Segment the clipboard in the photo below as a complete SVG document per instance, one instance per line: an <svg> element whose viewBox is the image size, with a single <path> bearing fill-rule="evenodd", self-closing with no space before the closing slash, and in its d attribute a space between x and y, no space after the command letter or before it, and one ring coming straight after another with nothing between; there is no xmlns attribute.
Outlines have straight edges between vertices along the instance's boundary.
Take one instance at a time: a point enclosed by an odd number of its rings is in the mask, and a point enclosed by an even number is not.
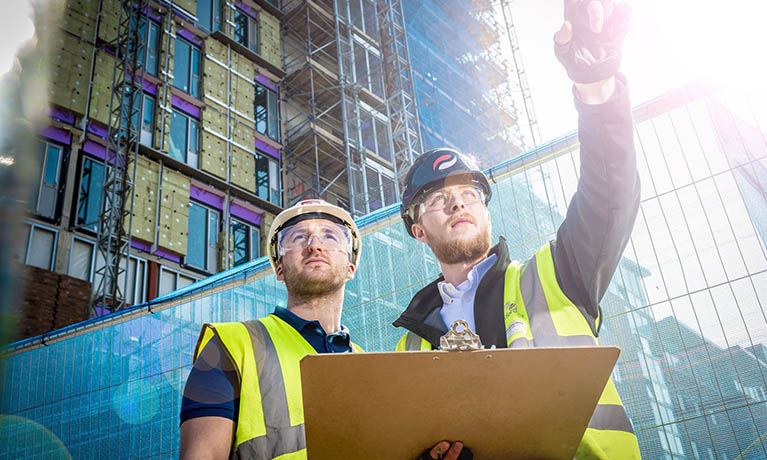
<svg viewBox="0 0 767 460"><path fill-rule="evenodd" d="M382 459L395 460L412 460L441 440L461 441L481 460L504 459L572 459L620 352L618 346L508 349L486 349L467 351L427 351L307 355L300 363L302 383L308 460Z"/></svg>

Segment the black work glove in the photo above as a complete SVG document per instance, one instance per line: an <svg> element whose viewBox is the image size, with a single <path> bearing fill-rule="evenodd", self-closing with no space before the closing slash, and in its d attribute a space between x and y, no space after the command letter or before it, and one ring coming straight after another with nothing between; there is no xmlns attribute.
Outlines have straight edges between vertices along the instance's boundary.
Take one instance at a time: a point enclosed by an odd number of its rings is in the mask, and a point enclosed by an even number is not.
<svg viewBox="0 0 767 460"><path fill-rule="evenodd" d="M631 13L631 7L625 3L617 3L613 0L565 0L565 25L555 36L555 55L565 68L571 80L576 83L592 83L605 80L617 74L619 70L623 43L626 34Z"/></svg>
<svg viewBox="0 0 767 460"><path fill-rule="evenodd" d="M473 454L471 450L464 445L457 459L458 460L473 460ZM430 449L426 449L422 454L417 460L434 460L430 454Z"/></svg>

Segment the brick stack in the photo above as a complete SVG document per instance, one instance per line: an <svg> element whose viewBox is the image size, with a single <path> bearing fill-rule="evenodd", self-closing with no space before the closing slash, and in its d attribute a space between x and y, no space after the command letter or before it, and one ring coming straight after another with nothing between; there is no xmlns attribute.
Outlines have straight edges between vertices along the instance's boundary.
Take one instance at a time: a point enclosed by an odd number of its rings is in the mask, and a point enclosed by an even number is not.
<svg viewBox="0 0 767 460"><path fill-rule="evenodd" d="M16 335L12 340L18 340L43 334L88 319L91 283L65 275L31 266L24 266L20 272L26 273L26 279L25 292L17 316L18 320Z"/></svg>

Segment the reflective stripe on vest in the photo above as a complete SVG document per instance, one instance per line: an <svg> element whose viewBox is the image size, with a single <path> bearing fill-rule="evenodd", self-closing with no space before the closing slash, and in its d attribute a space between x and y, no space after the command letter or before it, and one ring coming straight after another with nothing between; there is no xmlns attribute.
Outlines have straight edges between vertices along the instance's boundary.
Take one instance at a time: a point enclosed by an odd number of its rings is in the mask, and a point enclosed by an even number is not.
<svg viewBox="0 0 767 460"><path fill-rule="evenodd" d="M304 420L299 362L305 355L317 353L313 347L291 326L272 314L259 320L235 323L204 324L195 357L215 334L234 363L239 376L241 389L239 410L232 455L232 459L278 459L283 460L306 459ZM363 351L354 343L351 348L356 352Z"/></svg>
<svg viewBox="0 0 767 460"><path fill-rule="evenodd" d="M504 319L508 348L572 346L594 346L598 343L587 321L579 310L563 293L557 282L549 243L545 243L524 266L514 261L507 268L505 275L503 307ZM591 459L640 459L640 454L637 439L611 377L607 383L577 451L576 458L580 460ZM409 331L398 343L396 351L431 350L431 344Z"/></svg>

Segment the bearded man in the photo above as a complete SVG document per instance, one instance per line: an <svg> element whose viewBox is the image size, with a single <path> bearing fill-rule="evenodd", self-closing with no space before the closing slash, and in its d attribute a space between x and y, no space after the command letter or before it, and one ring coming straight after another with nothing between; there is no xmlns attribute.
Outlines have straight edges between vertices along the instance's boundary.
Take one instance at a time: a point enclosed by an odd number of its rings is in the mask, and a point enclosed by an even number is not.
<svg viewBox="0 0 767 460"><path fill-rule="evenodd" d="M307 200L285 210L275 218L268 236L269 259L279 281L285 282L287 291L287 308L277 307L272 314L258 320L203 325L194 356L194 366L188 378L182 402L181 423L180 458L185 459L306 459L305 438L299 362L307 354L361 351L350 339L349 330L340 323L345 283L353 278L359 263L361 238L354 221L345 210L321 200Z"/></svg>
<svg viewBox="0 0 767 460"><path fill-rule="evenodd" d="M493 195L489 181L470 158L449 148L432 149L418 157L407 173L402 199L401 215L409 235L429 246L439 261L443 274L416 294L394 325L408 330L397 346L397 350L429 350L439 348L440 338L456 320L464 320L486 347L510 347L595 346L602 318L599 303L605 293L628 240L638 211L640 191L626 78L618 73L622 42L629 16L628 6L608 0L565 0L565 22L555 37L555 52L574 84L575 105L578 111L581 167L578 185L555 241L547 242L524 263L511 261L504 238L491 249L491 222L487 205ZM612 380L608 381L575 456L579 459L640 459L637 439ZM442 441L425 452L421 458L455 460L463 449L460 442Z"/></svg>

